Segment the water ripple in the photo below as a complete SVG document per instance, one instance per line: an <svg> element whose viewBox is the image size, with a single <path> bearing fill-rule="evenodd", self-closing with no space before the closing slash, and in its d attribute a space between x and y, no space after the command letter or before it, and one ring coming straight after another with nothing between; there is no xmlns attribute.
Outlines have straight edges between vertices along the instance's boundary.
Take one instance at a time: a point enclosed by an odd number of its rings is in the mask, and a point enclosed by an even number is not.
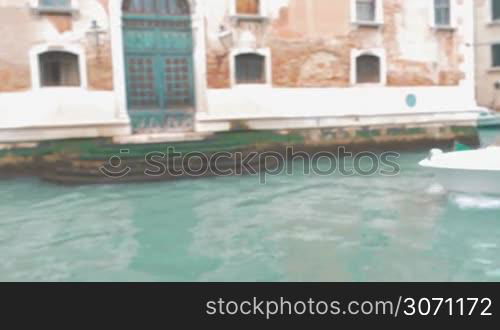
<svg viewBox="0 0 500 330"><path fill-rule="evenodd" d="M298 173L267 178L266 185L259 184L259 177L214 178L152 184L109 185L86 187L60 187L29 179L0 181L0 281L69 281L73 280L146 281L367 281L454 281L491 281L499 278L500 227L498 223L499 199L485 197L448 195L436 187L433 177L419 170L417 162L424 154L404 154L400 159L401 175L394 177L323 177Z"/></svg>

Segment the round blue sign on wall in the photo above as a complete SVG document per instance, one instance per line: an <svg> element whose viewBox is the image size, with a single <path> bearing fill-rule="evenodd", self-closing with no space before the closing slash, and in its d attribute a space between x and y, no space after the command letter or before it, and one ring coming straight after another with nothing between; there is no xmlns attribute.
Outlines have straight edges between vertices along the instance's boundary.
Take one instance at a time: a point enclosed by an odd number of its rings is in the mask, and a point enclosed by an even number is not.
<svg viewBox="0 0 500 330"><path fill-rule="evenodd" d="M406 98L406 104L411 108L415 107L417 104L417 97L413 94L408 94Z"/></svg>

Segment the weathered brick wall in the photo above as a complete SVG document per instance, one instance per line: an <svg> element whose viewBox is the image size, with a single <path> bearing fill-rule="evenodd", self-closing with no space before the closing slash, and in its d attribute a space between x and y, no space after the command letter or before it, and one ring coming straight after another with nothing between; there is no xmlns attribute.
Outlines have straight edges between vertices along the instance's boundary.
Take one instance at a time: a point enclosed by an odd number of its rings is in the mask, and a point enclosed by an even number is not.
<svg viewBox="0 0 500 330"><path fill-rule="evenodd" d="M90 89L101 90L113 90L113 66L110 40L104 40L98 52L94 46L95 45L87 45L86 49L88 84Z"/></svg>
<svg viewBox="0 0 500 330"><path fill-rule="evenodd" d="M417 86L458 85L465 75L459 68L464 60L458 49L463 41L460 27L455 31L435 30L430 27L427 13L413 12L407 7L409 2L400 0L384 0L384 25L380 27L357 27L351 24L349 0L328 1L318 0L313 7L305 3L306 0L290 0L288 5L281 8L278 15L268 23L262 23L263 31L261 36L257 35L261 47L270 47L272 55L272 67L273 85L277 87L350 87L351 49L384 48L387 55L387 85L392 86ZM414 34L424 35L428 43L435 46L440 55L434 60L417 59L419 50L415 48L416 55L411 58L402 54L402 47L406 47L400 35L402 29L412 30L405 25L409 15L422 15ZM208 68L208 88L228 88L230 79L228 52L223 53L215 40L210 38L207 58ZM239 30L226 16L220 23L230 27L237 34ZM309 14L313 19L304 19ZM459 6L461 1L456 1Z"/></svg>
<svg viewBox="0 0 500 330"><path fill-rule="evenodd" d="M61 40L68 40L79 43L85 50L87 58L87 72L89 88L99 90L113 90L113 79L112 60L109 33L101 37L102 42L98 53L94 42L85 34L91 25L91 20L102 16L103 12L107 14L108 10L108 0L83 0L80 14L74 17L67 15L52 15L46 14L40 15L30 10L27 1L11 1L4 4L0 3L0 45L0 92L11 92L27 90L32 88L29 52L36 45L47 43L56 43Z"/></svg>
<svg viewBox="0 0 500 330"><path fill-rule="evenodd" d="M500 80L500 70L492 69L492 52L491 45L499 42L500 32L500 25L494 24L490 24L492 19L492 14L490 6L491 2L488 0L475 0L475 41L477 46L475 48L476 82L477 100L479 105L500 111L500 90L495 89L495 83Z"/></svg>
<svg viewBox="0 0 500 330"><path fill-rule="evenodd" d="M113 63L111 47L111 42L109 32L108 33L102 42L102 45L98 52L95 47L95 46L87 44L86 50L87 54L87 58L88 80L89 88L99 90L113 90ZM97 0L101 5L109 17L109 0Z"/></svg>
<svg viewBox="0 0 500 330"><path fill-rule="evenodd" d="M230 71L229 56L225 53L218 52L217 50L209 48L207 51L207 79L209 88L230 88Z"/></svg>
<svg viewBox="0 0 500 330"><path fill-rule="evenodd" d="M0 38L0 92L7 92L27 89L31 87L31 81L28 52L33 42L38 39L37 31L28 25L31 20L31 16L27 8L15 7L0 7L0 34L3 38Z"/></svg>
<svg viewBox="0 0 500 330"><path fill-rule="evenodd" d="M29 89L31 85L30 71L28 65L14 65L4 60L0 60L0 92L10 92Z"/></svg>

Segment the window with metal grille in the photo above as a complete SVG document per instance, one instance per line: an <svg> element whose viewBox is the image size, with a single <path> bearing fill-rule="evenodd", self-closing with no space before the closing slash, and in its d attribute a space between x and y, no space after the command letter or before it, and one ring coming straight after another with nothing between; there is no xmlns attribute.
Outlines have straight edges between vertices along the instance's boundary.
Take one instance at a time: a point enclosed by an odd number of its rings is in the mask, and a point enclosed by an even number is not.
<svg viewBox="0 0 500 330"><path fill-rule="evenodd" d="M79 65L79 60L77 55L71 53L56 51L51 52L47 52L39 55L39 63L41 82L41 87L71 86L79 86L81 85Z"/></svg>
<svg viewBox="0 0 500 330"><path fill-rule="evenodd" d="M500 44L495 44L493 45L492 46L492 67L500 67Z"/></svg>
<svg viewBox="0 0 500 330"><path fill-rule="evenodd" d="M236 2L236 13L242 15L258 15L260 12L260 1L258 0L235 0Z"/></svg>
<svg viewBox="0 0 500 330"><path fill-rule="evenodd" d="M39 6L41 7L59 9L70 9L71 7L71 0L39 0Z"/></svg>
<svg viewBox="0 0 500 330"><path fill-rule="evenodd" d="M361 55L356 60L356 83L380 83L381 79L381 74L380 61L379 57L372 55Z"/></svg>
<svg viewBox="0 0 500 330"><path fill-rule="evenodd" d="M126 13L147 14L156 15L154 14L173 15L190 15L190 9L189 4L187 0L123 0L123 11Z"/></svg>
<svg viewBox="0 0 500 330"><path fill-rule="evenodd" d="M500 20L500 0L491 0L492 2L491 6L492 14L492 19L493 21Z"/></svg>
<svg viewBox="0 0 500 330"><path fill-rule="evenodd" d="M257 54L243 54L235 56L236 76L236 84L261 84L265 83L265 57Z"/></svg>
<svg viewBox="0 0 500 330"><path fill-rule="evenodd" d="M357 21L364 22L372 22L376 21L376 1L381 1L379 0L356 0L356 15Z"/></svg>
<svg viewBox="0 0 500 330"><path fill-rule="evenodd" d="M35 11L40 13L55 14L65 14L63 15L71 14L77 9L73 7L73 0L38 0L37 5L34 9Z"/></svg>
<svg viewBox="0 0 500 330"><path fill-rule="evenodd" d="M451 5L450 0L434 0L434 22L436 26L450 26L451 24Z"/></svg>

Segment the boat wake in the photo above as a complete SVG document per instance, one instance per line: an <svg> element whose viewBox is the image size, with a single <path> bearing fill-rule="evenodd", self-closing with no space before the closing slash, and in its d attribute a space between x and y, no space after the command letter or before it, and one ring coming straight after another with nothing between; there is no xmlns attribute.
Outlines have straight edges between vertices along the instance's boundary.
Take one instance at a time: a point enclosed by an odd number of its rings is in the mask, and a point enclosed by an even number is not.
<svg viewBox="0 0 500 330"><path fill-rule="evenodd" d="M441 185L436 183L432 185L427 188L426 193L430 195L446 195L447 193L446 189Z"/></svg>
<svg viewBox="0 0 500 330"><path fill-rule="evenodd" d="M490 210L495 209L500 209L500 197L497 196L479 195L455 194L450 196L452 202L456 205L461 209L486 209Z"/></svg>

